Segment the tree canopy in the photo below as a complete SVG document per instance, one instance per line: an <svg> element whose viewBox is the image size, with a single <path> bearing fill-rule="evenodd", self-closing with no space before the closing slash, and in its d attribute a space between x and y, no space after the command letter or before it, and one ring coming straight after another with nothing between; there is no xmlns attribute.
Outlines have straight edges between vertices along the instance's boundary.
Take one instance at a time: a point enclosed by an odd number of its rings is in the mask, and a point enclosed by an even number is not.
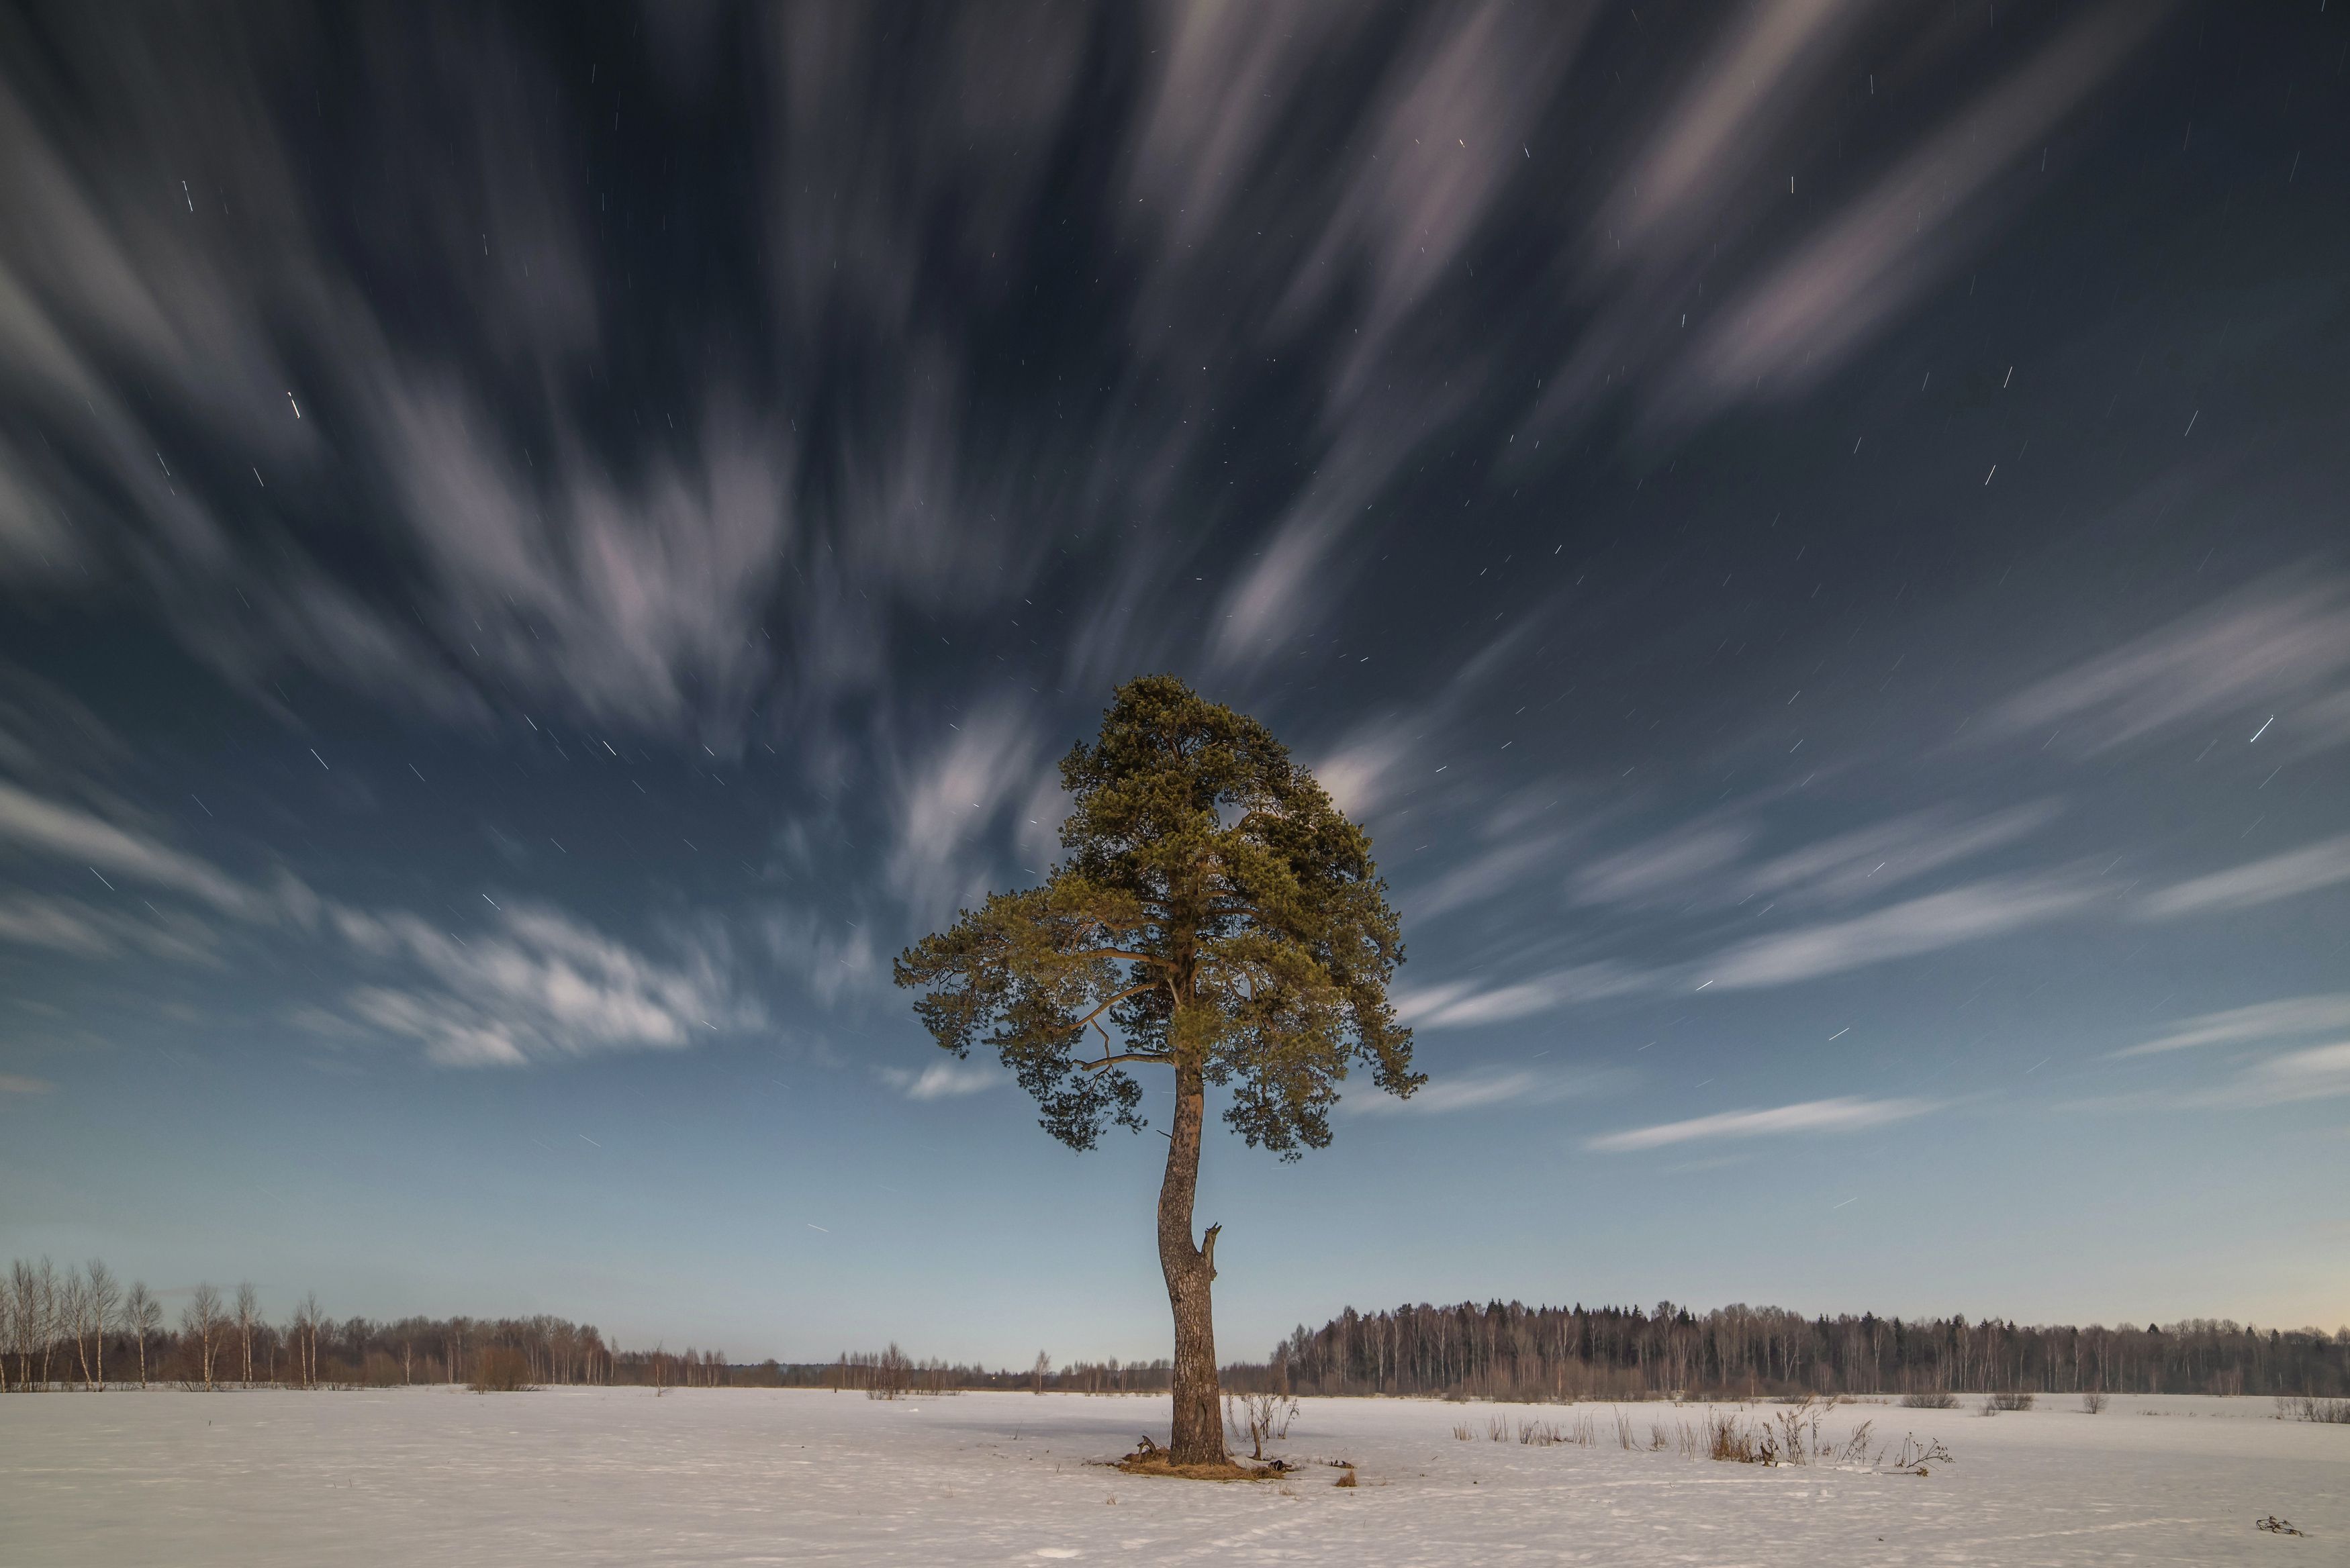
<svg viewBox="0 0 2350 1568"><path fill-rule="evenodd" d="M1397 1023L1385 989L1403 954L1399 925L1371 857L1369 839L1262 723L1200 697L1173 676L1148 676L1119 688L1096 740L1072 748L1060 767L1073 805L1060 830L1065 857L1041 888L997 895L901 954L894 969L898 984L925 990L916 1011L939 1044L962 1057L976 1045L993 1049L1043 1110L1041 1126L1073 1149L1092 1148L1107 1126L1145 1127L1134 1064L1166 1064L1232 1092L1224 1119L1250 1143L1290 1158L1330 1141L1328 1115L1351 1064L1367 1067L1378 1088L1405 1097L1425 1080L1411 1069L1409 1031Z"/></svg>

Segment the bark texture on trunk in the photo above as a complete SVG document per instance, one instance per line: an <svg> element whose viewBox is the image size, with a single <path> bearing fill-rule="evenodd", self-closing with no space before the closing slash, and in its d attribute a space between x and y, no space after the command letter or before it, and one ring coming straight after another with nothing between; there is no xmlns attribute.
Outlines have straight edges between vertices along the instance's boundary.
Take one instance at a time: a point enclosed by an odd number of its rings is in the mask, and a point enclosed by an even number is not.
<svg viewBox="0 0 2350 1568"><path fill-rule="evenodd" d="M1176 1070L1176 1108L1159 1210L1159 1247L1174 1323L1173 1413L1170 1456L1175 1464L1208 1464L1226 1461L1211 1302L1214 1241L1219 1227L1211 1226L1201 1245L1194 1245L1191 1226L1202 1135L1205 1088L1197 1064L1179 1062Z"/></svg>

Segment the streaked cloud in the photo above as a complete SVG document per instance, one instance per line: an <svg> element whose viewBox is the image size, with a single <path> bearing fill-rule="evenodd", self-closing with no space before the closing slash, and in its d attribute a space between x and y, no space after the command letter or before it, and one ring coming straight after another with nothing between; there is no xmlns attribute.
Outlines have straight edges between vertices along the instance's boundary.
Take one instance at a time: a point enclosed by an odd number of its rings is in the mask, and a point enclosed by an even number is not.
<svg viewBox="0 0 2350 1568"><path fill-rule="evenodd" d="M2061 750L2092 755L2184 728L2215 732L2222 744L2261 744L2281 753L2338 744L2350 737L2350 584L2338 576L2265 582L2157 628L2022 691L1988 714L1981 732L1992 737L2040 736Z"/></svg>
<svg viewBox="0 0 2350 1568"><path fill-rule="evenodd" d="M2343 835L2223 871L2181 882L2147 896L2138 907L2142 917L2158 919L2243 909L2350 882L2350 835Z"/></svg>
<svg viewBox="0 0 2350 1568"><path fill-rule="evenodd" d="M1334 751L1311 765L1312 773L1341 811L1358 819L1370 814L1389 795L1412 749L1412 736L1402 724L1391 721L1362 728L1341 740Z"/></svg>
<svg viewBox="0 0 2350 1568"><path fill-rule="evenodd" d="M171 961L203 963L217 961L220 949L213 931L202 920L181 910L149 910L151 916L99 908L85 900L28 894L0 898L0 940L84 958L101 958L130 950Z"/></svg>
<svg viewBox="0 0 2350 1568"><path fill-rule="evenodd" d="M2220 1097L2231 1103L2256 1106L2271 1106L2350 1096L2350 1040L2293 1051L2255 1064L2241 1075L2234 1084L2220 1092Z"/></svg>
<svg viewBox="0 0 2350 1568"><path fill-rule="evenodd" d="M38 1096L52 1092L56 1085L48 1081L19 1075L0 1074L0 1095Z"/></svg>
<svg viewBox="0 0 2350 1568"><path fill-rule="evenodd" d="M1558 847L1565 841L1565 834L1526 834L1484 850L1405 894L1400 902L1410 918L1430 919L1455 909L1484 902L1550 868Z"/></svg>
<svg viewBox="0 0 2350 1568"><path fill-rule="evenodd" d="M418 1040L435 1063L454 1066L506 1066L617 1051L683 1049L698 1040L764 1027L764 1009L735 990L723 952L705 946L667 961L654 959L555 909L528 904L500 911L495 924L467 940L405 913L373 915L345 908L332 911L332 925L351 946L381 964L405 964L419 972L416 981L359 986L346 999L350 1013L378 1029Z"/></svg>
<svg viewBox="0 0 2350 1568"><path fill-rule="evenodd" d="M1937 1108L1935 1102L1914 1099L1873 1100L1846 1096L1763 1109L1739 1110L1606 1135L1586 1140L1586 1148L1606 1152L1632 1151L1687 1143L1720 1141L1798 1134L1851 1131L1913 1118Z"/></svg>
<svg viewBox="0 0 2350 1568"><path fill-rule="evenodd" d="M0 781L0 842L155 887L190 894L227 913L255 913L255 897L247 888L199 857L173 848L151 834L105 820L90 813Z"/></svg>
<svg viewBox="0 0 2350 1568"><path fill-rule="evenodd" d="M1755 806L1713 813L1586 863L1571 879L1572 893L1579 902L1648 906L1686 905L1715 909L1760 901L1803 909L1863 902L1908 881L2028 837L2056 819L2062 806L2052 799L1978 814L1948 803L1880 821L1763 856L1756 854L1768 827L1765 812Z"/></svg>
<svg viewBox="0 0 2350 1568"><path fill-rule="evenodd" d="M821 1004L828 1007L876 986L885 969L868 924L854 924L839 919L826 919L806 910L777 908L759 921L759 932L771 956L803 982Z"/></svg>
<svg viewBox="0 0 2350 1568"><path fill-rule="evenodd" d="M2034 802L1970 817L1945 807L1912 814L1820 840L1759 863L1734 879L1746 895L1765 895L1792 905L1823 905L1849 902L1882 893L1901 883L2027 837L2054 821L2061 810L2056 802Z"/></svg>
<svg viewBox="0 0 2350 1568"><path fill-rule="evenodd" d="M1310 590L1329 582L1333 554L1409 455L1466 410L1485 381L1491 352L1453 343L1450 375L1410 374L1409 393L1397 395L1393 373L1425 350L1410 335L1522 171L1521 152L1599 8L1586 5L1532 11L1490 0L1486 4L1431 9L1413 24L1360 119L1336 181L1316 182L1333 194L1312 240L1278 288L1275 336L1338 304L1350 315L1345 344L1324 390L1320 436L1327 448L1304 491L1273 529L1259 559L1229 587L1211 641L1214 656L1228 665L1261 659L1312 613ZM1321 25L1311 13L1275 12L1279 24L1210 23L1182 29L1201 43L1173 56L1167 69L1196 76L1207 58L1258 57L1257 74L1299 81L1314 56L1300 47ZM1170 115L1197 128L1185 137L1200 182L1224 189L1240 153L1234 137L1274 129L1276 114L1260 105L1238 108L1212 132L1217 99L1196 96L1180 111L1163 96L1154 120L1154 147L1173 140L1156 132ZM1230 283L1217 281L1212 309L1229 309Z"/></svg>
<svg viewBox="0 0 2350 1568"><path fill-rule="evenodd" d="M1691 973L1722 990L1749 989L1793 983L2009 934L2086 908L2096 895L2080 878L2059 876L2021 876L1986 880L1888 906L1846 920L1822 923L1743 941L1690 967Z"/></svg>
<svg viewBox="0 0 2350 1568"><path fill-rule="evenodd" d="M898 1068L880 1069L881 1079L913 1101L927 1101L972 1096L999 1085L1004 1081L1002 1073L983 1065L954 1061L938 1061L918 1072Z"/></svg>
<svg viewBox="0 0 2350 1568"><path fill-rule="evenodd" d="M1718 213L1727 186L1745 176L1787 122L1803 112L1808 89L1820 72L1835 63L1835 46L1871 7L1863 0L1770 0L1727 27L1684 91L1673 100L1611 198L1591 239L1594 265L1612 266L1624 249L1642 257L1659 254L1660 238L1686 242L1686 231Z"/></svg>
<svg viewBox="0 0 2350 1568"><path fill-rule="evenodd" d="M999 827L1012 806L1024 807L1054 771L1032 713L1010 705L1000 705L949 722L927 754L898 764L891 805L894 838L885 870L889 884L916 920L935 921L983 895L987 877L997 868L984 850L983 836ZM1025 830L1025 815L1013 826Z"/></svg>
<svg viewBox="0 0 2350 1568"><path fill-rule="evenodd" d="M742 712L766 684L775 651L758 634L792 535L793 514L786 498L791 436L728 404L696 414L697 449L656 460L629 483L604 471L571 433L530 457L488 439L497 421L456 387L421 381L383 385L378 427L416 538L438 582L430 600L443 645L473 649L520 692L636 732L667 732L699 712L716 724Z"/></svg>
<svg viewBox="0 0 2350 1568"><path fill-rule="evenodd" d="M2168 5L2146 0L2122 0L2085 16L2001 84L1990 90L1730 303L1711 320L1667 398L1686 406L1708 408L1751 395L1759 382L1790 391L1814 384L1945 273L1965 248L1952 243L1951 226L2001 171L2017 161L2118 67L2166 16Z"/></svg>
<svg viewBox="0 0 2350 1568"><path fill-rule="evenodd" d="M1491 984L1468 980L1397 992L1393 1001L1399 1020L1419 1030L1470 1027L1512 1021L1574 1003L1627 994L1652 988L1654 977L1608 960L1549 971L1523 980Z"/></svg>
<svg viewBox="0 0 2350 1568"><path fill-rule="evenodd" d="M1430 1116L1503 1106L1536 1106L1611 1092L1624 1086L1631 1075L1618 1072L1584 1072L1531 1067L1488 1066L1453 1075L1435 1075L1406 1100L1371 1091L1345 1099L1347 1109L1363 1116Z"/></svg>
<svg viewBox="0 0 2350 1568"><path fill-rule="evenodd" d="M2204 1014L2184 1020L2169 1033L2158 1038L2110 1054L2116 1058L2157 1054L2210 1045L2239 1044L2339 1030L2350 1030L2350 993L2332 993L2289 998Z"/></svg>
<svg viewBox="0 0 2350 1568"><path fill-rule="evenodd" d="M1673 901L1700 883L1721 883L1722 871L1740 858L1755 838L1755 830L1743 823L1714 821L1686 826L1592 861L1582 867L1571 881L1576 898L1585 903Z"/></svg>

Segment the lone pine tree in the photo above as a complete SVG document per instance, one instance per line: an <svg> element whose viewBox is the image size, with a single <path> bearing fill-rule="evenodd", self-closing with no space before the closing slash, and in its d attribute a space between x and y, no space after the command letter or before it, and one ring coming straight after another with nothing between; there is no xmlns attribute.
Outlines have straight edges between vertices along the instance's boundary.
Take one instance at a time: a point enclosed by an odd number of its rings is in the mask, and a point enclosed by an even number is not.
<svg viewBox="0 0 2350 1568"><path fill-rule="evenodd" d="M1217 1225L1194 1244L1192 1224L1207 1086L1230 1093L1224 1120L1251 1144L1291 1159L1330 1142L1329 1112L1351 1063L1367 1065L1378 1088L1405 1098L1426 1079L1411 1070L1409 1031L1397 1023L1385 993L1403 947L1365 835L1260 722L1202 699L1172 676L1149 676L1121 686L1093 744L1077 744L1061 763L1062 784L1075 802L1059 835L1066 856L1041 888L996 895L899 956L896 983L925 992L914 1009L940 1045L962 1058L976 1044L993 1048L1043 1110L1040 1126L1076 1150L1092 1149L1108 1124L1143 1130L1143 1090L1128 1067L1167 1067L1175 1099L1157 1220L1159 1250L1175 1326L1171 1459L1179 1466L1225 1460L1211 1305Z"/></svg>

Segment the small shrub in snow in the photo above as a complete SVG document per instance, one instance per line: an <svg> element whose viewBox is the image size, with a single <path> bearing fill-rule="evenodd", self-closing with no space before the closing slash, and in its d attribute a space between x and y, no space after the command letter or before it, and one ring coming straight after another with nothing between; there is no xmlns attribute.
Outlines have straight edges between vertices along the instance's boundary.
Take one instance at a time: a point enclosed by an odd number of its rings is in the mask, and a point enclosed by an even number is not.
<svg viewBox="0 0 2350 1568"><path fill-rule="evenodd" d="M1276 1394L1226 1395L1226 1426L1235 1440L1245 1435L1253 1444L1252 1459L1263 1460L1263 1445L1268 1439L1285 1440L1290 1425L1298 1412L1296 1398Z"/></svg>
<svg viewBox="0 0 2350 1568"><path fill-rule="evenodd" d="M1898 1403L1904 1407L1935 1409L1948 1409L1955 1407L1958 1402L1956 1395L1946 1390L1924 1390L1905 1393Z"/></svg>
<svg viewBox="0 0 2350 1568"><path fill-rule="evenodd" d="M2084 1390L2080 1402L2083 1412L2094 1415L2101 1413L2106 1407L2107 1397L2102 1390Z"/></svg>
<svg viewBox="0 0 2350 1568"><path fill-rule="evenodd" d="M2280 1418L2326 1424L2350 1424L2350 1399L2323 1398L2309 1396L2280 1397L2276 1401Z"/></svg>

